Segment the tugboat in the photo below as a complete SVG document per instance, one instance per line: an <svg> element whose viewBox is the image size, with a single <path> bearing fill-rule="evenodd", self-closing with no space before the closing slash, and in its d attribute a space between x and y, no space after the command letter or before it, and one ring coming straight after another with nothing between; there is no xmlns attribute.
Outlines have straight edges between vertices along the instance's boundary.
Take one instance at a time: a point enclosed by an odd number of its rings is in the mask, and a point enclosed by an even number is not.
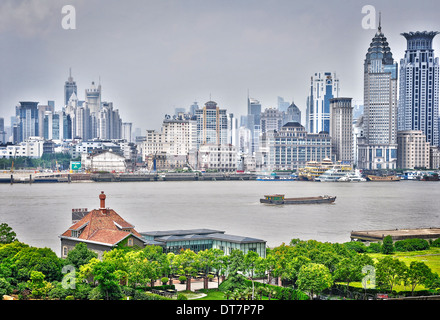
<svg viewBox="0 0 440 320"><path fill-rule="evenodd" d="M276 194L274 195L264 195L264 199L260 199L260 203L269 204L281 205L288 204L315 204L332 203L336 201L336 196L327 196L329 195L314 197L291 198L285 198L285 196L281 194Z"/></svg>

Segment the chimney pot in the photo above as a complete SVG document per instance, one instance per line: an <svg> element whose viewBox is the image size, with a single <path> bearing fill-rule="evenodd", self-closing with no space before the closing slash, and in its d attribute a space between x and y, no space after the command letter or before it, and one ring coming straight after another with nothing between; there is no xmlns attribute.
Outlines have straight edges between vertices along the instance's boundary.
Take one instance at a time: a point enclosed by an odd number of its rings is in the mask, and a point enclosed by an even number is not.
<svg viewBox="0 0 440 320"><path fill-rule="evenodd" d="M99 196L100 202L100 209L105 209L105 204L106 194L105 196L104 192L103 190Z"/></svg>

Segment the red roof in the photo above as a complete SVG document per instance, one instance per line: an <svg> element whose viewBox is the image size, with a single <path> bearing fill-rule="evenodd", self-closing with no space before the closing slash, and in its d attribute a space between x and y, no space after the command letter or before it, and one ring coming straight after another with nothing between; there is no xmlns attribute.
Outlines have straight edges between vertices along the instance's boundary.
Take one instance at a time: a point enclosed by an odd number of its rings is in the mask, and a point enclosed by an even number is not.
<svg viewBox="0 0 440 320"><path fill-rule="evenodd" d="M134 229L134 226L123 219L112 209L101 209L97 210L93 210L72 226L61 235L61 237L67 237L80 240L97 242L109 245L115 245L130 235L134 235L142 240L142 236Z"/></svg>

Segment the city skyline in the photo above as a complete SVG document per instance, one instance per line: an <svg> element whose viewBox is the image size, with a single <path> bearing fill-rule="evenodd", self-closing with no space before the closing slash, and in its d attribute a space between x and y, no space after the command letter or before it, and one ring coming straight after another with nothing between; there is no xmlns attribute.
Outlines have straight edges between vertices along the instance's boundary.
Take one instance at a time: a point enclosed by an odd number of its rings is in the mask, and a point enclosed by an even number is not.
<svg viewBox="0 0 440 320"><path fill-rule="evenodd" d="M406 43L401 32L440 30L440 23L435 15L437 4L430 4L432 10L425 10L424 0L415 4L394 1L382 2L341 1L321 2L319 6L305 2L279 1L233 2L168 1L156 2L132 1L121 3L116 2L54 1L47 0L36 5L29 1L3 1L0 5L2 21L0 32L5 54L0 66L3 72L0 78L0 116L9 119L19 101L38 101L43 105L49 100L55 100L57 111L62 109L64 97L63 87L71 68L73 77L78 87L78 99L84 100L83 92L93 81L102 83L104 97L118 108L124 121L133 123L133 128L158 129L164 114L170 113L176 108L188 108L195 101L202 105L211 99L235 115L246 115L247 94L261 102L263 108L276 107L278 96L296 104L305 116L309 79L314 73L322 71L335 72L340 81L340 96L353 97L353 106L363 101L363 77L362 66L366 50L376 30L362 28L362 7L372 5L376 11L376 20L382 11L382 25L397 62L405 56ZM61 27L62 5L72 4L76 9L76 30L65 30ZM435 54L439 51L439 43L434 39L433 46Z"/></svg>

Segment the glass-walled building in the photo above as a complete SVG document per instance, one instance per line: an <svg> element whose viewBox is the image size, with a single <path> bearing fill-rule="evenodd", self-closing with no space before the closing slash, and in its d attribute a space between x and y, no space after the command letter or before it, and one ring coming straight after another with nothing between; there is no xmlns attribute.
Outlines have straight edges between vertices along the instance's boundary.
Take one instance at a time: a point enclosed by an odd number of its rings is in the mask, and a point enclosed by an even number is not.
<svg viewBox="0 0 440 320"><path fill-rule="evenodd" d="M266 241L260 239L226 234L222 231L207 229L193 229L191 230L180 230L162 231L142 232L140 233L145 240L147 244L154 245L158 245L164 248L165 253L171 252L178 254L182 250L190 249L196 253L208 249L219 249L223 251L225 255L229 255L235 249L241 250L245 254L251 251L257 252L261 258L266 258Z"/></svg>

